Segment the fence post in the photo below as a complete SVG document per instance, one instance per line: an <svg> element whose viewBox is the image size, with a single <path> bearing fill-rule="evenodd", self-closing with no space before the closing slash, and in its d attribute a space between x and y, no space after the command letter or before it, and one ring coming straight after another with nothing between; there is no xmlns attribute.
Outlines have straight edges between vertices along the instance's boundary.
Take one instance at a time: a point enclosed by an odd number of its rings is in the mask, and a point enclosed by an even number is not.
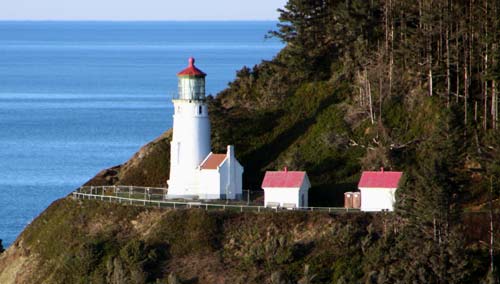
<svg viewBox="0 0 500 284"><path fill-rule="evenodd" d="M240 206L240 212L243 212L243 206Z"/></svg>

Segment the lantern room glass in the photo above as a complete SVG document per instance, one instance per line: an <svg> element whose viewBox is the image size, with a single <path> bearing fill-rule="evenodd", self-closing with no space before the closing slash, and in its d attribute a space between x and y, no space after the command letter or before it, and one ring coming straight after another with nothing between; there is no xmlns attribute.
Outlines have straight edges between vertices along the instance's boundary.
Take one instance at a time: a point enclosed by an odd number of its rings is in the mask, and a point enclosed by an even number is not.
<svg viewBox="0 0 500 284"><path fill-rule="evenodd" d="M180 77L178 83L178 99L191 100L205 100L205 82L204 78L200 77Z"/></svg>

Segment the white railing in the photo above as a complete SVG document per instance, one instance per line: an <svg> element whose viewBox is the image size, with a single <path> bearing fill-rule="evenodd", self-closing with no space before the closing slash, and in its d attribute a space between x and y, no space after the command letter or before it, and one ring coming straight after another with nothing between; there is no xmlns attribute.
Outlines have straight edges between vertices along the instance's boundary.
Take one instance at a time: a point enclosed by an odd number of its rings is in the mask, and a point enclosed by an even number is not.
<svg viewBox="0 0 500 284"><path fill-rule="evenodd" d="M319 211L335 213L346 212L359 212L358 209L339 207L299 207L295 208L273 207L268 207L261 205L250 205L235 201L220 200L219 203L215 202L201 202L198 200L181 200L177 201L166 199L165 198L167 192L166 188L128 186L123 186L87 186L81 187L72 193L72 197L80 199L91 199L119 203L132 205L151 206L161 208L201 208L206 210L219 209L219 210L254 211L258 212L265 211Z"/></svg>

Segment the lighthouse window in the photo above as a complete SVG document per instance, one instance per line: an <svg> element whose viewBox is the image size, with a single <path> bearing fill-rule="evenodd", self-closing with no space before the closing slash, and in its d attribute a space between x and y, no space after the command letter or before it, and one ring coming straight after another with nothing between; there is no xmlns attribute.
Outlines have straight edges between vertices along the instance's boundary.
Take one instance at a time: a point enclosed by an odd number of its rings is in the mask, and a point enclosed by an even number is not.
<svg viewBox="0 0 500 284"><path fill-rule="evenodd" d="M201 115L202 113L202 106L199 106L198 110L198 114Z"/></svg>

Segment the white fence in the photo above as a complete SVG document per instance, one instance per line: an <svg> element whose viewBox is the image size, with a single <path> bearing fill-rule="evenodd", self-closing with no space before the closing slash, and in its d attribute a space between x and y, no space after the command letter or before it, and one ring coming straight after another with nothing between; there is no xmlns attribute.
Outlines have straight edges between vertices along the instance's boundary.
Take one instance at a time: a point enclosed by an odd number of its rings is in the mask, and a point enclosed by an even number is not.
<svg viewBox="0 0 500 284"><path fill-rule="evenodd" d="M207 210L229 210L242 212L247 211L254 211L258 212L265 211L319 211L336 213L347 212L359 212L358 209L338 207L299 207L291 209L287 209L278 207L266 207L262 205L249 205L244 201L219 200L211 202L201 202L198 200L173 200L165 199L167 191L165 188L128 186L86 186L78 189L72 193L73 197L79 199L90 199L125 204L163 208L201 208Z"/></svg>

